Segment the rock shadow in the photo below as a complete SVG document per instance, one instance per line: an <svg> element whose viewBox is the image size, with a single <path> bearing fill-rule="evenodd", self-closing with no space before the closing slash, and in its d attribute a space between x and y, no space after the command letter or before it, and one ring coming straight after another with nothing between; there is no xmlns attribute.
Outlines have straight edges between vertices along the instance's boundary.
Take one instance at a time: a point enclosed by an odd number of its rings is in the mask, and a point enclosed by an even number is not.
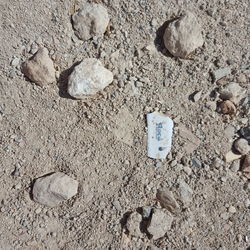
<svg viewBox="0 0 250 250"><path fill-rule="evenodd" d="M75 100L76 99L72 97L68 94L67 90L68 84L68 80L70 75L74 69L74 67L80 64L80 60L79 62L74 63L71 67L65 70L61 73L58 81L59 95L60 97L65 98L71 99Z"/></svg>

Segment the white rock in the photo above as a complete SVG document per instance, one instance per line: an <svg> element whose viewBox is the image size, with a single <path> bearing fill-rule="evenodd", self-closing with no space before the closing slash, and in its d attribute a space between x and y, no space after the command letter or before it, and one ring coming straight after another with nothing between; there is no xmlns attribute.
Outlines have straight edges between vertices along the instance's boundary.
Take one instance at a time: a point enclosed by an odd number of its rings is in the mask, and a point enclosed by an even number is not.
<svg viewBox="0 0 250 250"><path fill-rule="evenodd" d="M213 77L213 79L215 82L220 79L230 74L231 74L231 68L229 67L224 67L226 68L221 68L216 70L212 73Z"/></svg>
<svg viewBox="0 0 250 250"><path fill-rule="evenodd" d="M50 175L38 178L35 182L33 188L33 200L41 204L51 207L53 207L57 205L61 202L69 199L75 195L77 194L78 186L78 182L65 174L60 172L57 172Z"/></svg>
<svg viewBox="0 0 250 250"><path fill-rule="evenodd" d="M74 27L76 36L83 40L87 40L93 37L98 35L102 35L106 30L107 27L109 23L109 16L107 11L102 5L93 3L86 3L83 8L78 11L72 16L73 26Z"/></svg>
<svg viewBox="0 0 250 250"><path fill-rule="evenodd" d="M94 58L89 58L83 60L80 64L75 67L69 78L68 85L68 93L73 97L79 99L84 99L89 96L94 95L101 90L108 86L113 80L113 76L112 72L103 67L101 62Z"/></svg>
<svg viewBox="0 0 250 250"><path fill-rule="evenodd" d="M230 83L220 90L220 98L224 100L229 100L236 104L240 103L241 100L245 97L246 97L247 93L246 89L242 88L238 83L231 82L233 83Z"/></svg>
<svg viewBox="0 0 250 250"><path fill-rule="evenodd" d="M148 232L152 235L154 240L157 239L158 239L164 236L168 230L170 230L172 224L173 218L170 212L167 211L162 209L154 209L150 223L147 229Z"/></svg>
<svg viewBox="0 0 250 250"><path fill-rule="evenodd" d="M203 37L201 32L201 28L194 14L190 12L188 12L182 16L178 19L170 23L166 29L164 35L164 42L165 46L172 55L178 57L185 58L196 49L201 46L202 46L204 42Z"/></svg>

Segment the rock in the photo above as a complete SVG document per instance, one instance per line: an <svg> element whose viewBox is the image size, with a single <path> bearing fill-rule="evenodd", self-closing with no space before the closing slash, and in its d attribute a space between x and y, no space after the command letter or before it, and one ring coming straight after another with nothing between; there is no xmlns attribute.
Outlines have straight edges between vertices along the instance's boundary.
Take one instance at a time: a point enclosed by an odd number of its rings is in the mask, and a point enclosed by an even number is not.
<svg viewBox="0 0 250 250"><path fill-rule="evenodd" d="M180 196L181 200L184 205L184 206L188 206L192 200L193 191L190 187L185 181L181 180L179 180L179 185L178 190L179 188Z"/></svg>
<svg viewBox="0 0 250 250"><path fill-rule="evenodd" d="M237 140L234 143L234 147L239 153L243 155L247 155L250 151L250 145L249 145L247 140L243 138L241 138Z"/></svg>
<svg viewBox="0 0 250 250"><path fill-rule="evenodd" d="M89 58L83 60L80 64L75 67L73 71L69 77L68 86L68 93L73 97L77 99L84 99L89 96L95 95L95 94L109 85L113 80L113 76L112 72L103 67L100 61L94 58Z"/></svg>
<svg viewBox="0 0 250 250"><path fill-rule="evenodd" d="M201 28L194 14L190 12L188 12L176 20L170 23L166 29L164 35L164 42L165 46L172 55L178 57L185 58L193 52L194 50L203 45L204 42L201 31Z"/></svg>
<svg viewBox="0 0 250 250"><path fill-rule="evenodd" d="M224 157L225 162L229 163L230 162L241 158L241 155L240 154L236 154L231 151L229 151Z"/></svg>
<svg viewBox="0 0 250 250"><path fill-rule="evenodd" d="M219 111L224 114L235 115L237 111L237 110L234 104L232 104L234 103L228 100L225 101L221 102L219 106Z"/></svg>
<svg viewBox="0 0 250 250"><path fill-rule="evenodd" d="M143 208L142 206L142 216L145 220L146 219L150 218L152 211L152 207L148 206L144 206Z"/></svg>
<svg viewBox="0 0 250 250"><path fill-rule="evenodd" d="M167 189L158 189L156 195L156 197L160 203L162 207L167 209L169 211L174 214L177 214L179 212L180 208L173 195L171 191Z"/></svg>
<svg viewBox="0 0 250 250"><path fill-rule="evenodd" d="M236 172L240 170L240 160L235 160L231 165L230 167L231 171Z"/></svg>
<svg viewBox="0 0 250 250"><path fill-rule="evenodd" d="M33 197L34 201L35 201L46 206L53 207L57 205L61 202L69 199L75 195L77 194L78 186L78 182L65 174L60 172L56 172L56 173L51 174L37 179L34 184L32 194L33 192Z"/></svg>
<svg viewBox="0 0 250 250"><path fill-rule="evenodd" d="M229 124L225 129L224 131L224 135L228 138L229 138L229 139L233 137L235 133L235 129L236 130L234 126Z"/></svg>
<svg viewBox="0 0 250 250"><path fill-rule="evenodd" d="M186 166L185 167L184 165L183 170L187 175L191 175L192 171L192 169L190 167Z"/></svg>
<svg viewBox="0 0 250 250"><path fill-rule="evenodd" d="M212 111L216 111L217 107L217 105L215 101L207 101L205 104L206 107Z"/></svg>
<svg viewBox="0 0 250 250"><path fill-rule="evenodd" d="M240 129L240 133L246 140L250 141L250 126L246 127Z"/></svg>
<svg viewBox="0 0 250 250"><path fill-rule="evenodd" d="M202 93L202 91L197 91L199 92L195 92L193 95L193 101L196 102L200 100Z"/></svg>
<svg viewBox="0 0 250 250"><path fill-rule="evenodd" d="M72 17L73 28L75 29L75 33L78 38L82 40L87 40L95 36L102 35L106 30L109 23L109 16L107 10L100 4L90 3L86 3L83 8L77 11Z"/></svg>
<svg viewBox="0 0 250 250"><path fill-rule="evenodd" d="M194 167L201 168L202 167L202 163L196 158L193 158L192 160L192 164Z"/></svg>
<svg viewBox="0 0 250 250"><path fill-rule="evenodd" d="M216 70L212 72L213 80L215 82L228 75L231 74L231 68L229 67L224 67L226 68L221 68Z"/></svg>
<svg viewBox="0 0 250 250"><path fill-rule="evenodd" d="M128 231L129 231L129 234L133 236L140 237L142 234L140 229L140 225L142 220L142 216L138 213L136 212L134 212L130 214L127 220L126 226Z"/></svg>
<svg viewBox="0 0 250 250"><path fill-rule="evenodd" d="M232 214L236 213L236 211L237 211L235 207L231 205L228 209L229 213L233 213Z"/></svg>
<svg viewBox="0 0 250 250"><path fill-rule="evenodd" d="M153 239L155 240L160 238L163 237L166 233L171 227L173 219L171 213L165 210L165 211L161 209L154 209L153 212L151 220L147 228L147 231L151 234Z"/></svg>
<svg viewBox="0 0 250 250"><path fill-rule="evenodd" d="M20 60L19 58L14 58L11 62L11 66L15 67L19 64Z"/></svg>
<svg viewBox="0 0 250 250"><path fill-rule="evenodd" d="M242 99L247 96L246 95L247 91L243 88L237 83L231 82L233 83L230 83L221 89L220 88L219 94L220 92L220 98L223 100L229 100L235 104L239 104Z"/></svg>
<svg viewBox="0 0 250 250"><path fill-rule="evenodd" d="M53 63L48 54L48 50L46 48L42 47L37 51L37 53L33 55L30 59L26 60L22 65L21 69L25 76L40 86L44 86L53 82L56 80L55 75L55 69Z"/></svg>
<svg viewBox="0 0 250 250"><path fill-rule="evenodd" d="M248 177L246 178L250 179L250 155L246 155L244 159L244 161L242 167L242 171L245 177Z"/></svg>

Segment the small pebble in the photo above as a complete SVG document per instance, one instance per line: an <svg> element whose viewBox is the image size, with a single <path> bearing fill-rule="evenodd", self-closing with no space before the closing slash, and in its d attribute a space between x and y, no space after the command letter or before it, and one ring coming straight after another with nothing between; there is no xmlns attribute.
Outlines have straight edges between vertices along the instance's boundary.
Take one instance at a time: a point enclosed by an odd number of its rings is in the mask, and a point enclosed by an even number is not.
<svg viewBox="0 0 250 250"><path fill-rule="evenodd" d="M15 67L19 64L20 60L19 58L14 58L11 62L11 66Z"/></svg>
<svg viewBox="0 0 250 250"><path fill-rule="evenodd" d="M192 171L192 169L190 167L186 166L185 167L184 165L183 170L187 175L191 175Z"/></svg>
<svg viewBox="0 0 250 250"><path fill-rule="evenodd" d="M249 145L247 140L242 138L239 139L234 142L234 147L239 153L243 155L247 155L250 151L250 145Z"/></svg>
<svg viewBox="0 0 250 250"><path fill-rule="evenodd" d="M228 210L229 212L233 214L234 212L235 214L237 210L236 209L234 206L230 206Z"/></svg>

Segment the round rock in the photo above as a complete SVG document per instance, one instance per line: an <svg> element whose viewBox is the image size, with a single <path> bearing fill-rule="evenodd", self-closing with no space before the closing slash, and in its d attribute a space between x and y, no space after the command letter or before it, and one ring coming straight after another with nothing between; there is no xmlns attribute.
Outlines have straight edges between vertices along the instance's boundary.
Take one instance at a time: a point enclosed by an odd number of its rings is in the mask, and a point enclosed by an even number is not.
<svg viewBox="0 0 250 250"><path fill-rule="evenodd" d="M83 8L78 11L72 16L73 28L75 29L75 33L78 38L82 40L87 40L93 37L98 35L102 35L106 30L109 23L109 16L107 11L102 5L93 3L86 3Z"/></svg>
<svg viewBox="0 0 250 250"><path fill-rule="evenodd" d="M250 151L250 147L247 140L243 138L241 138L239 139L234 142L234 146L237 151L241 154L243 155L247 155Z"/></svg>
<svg viewBox="0 0 250 250"><path fill-rule="evenodd" d="M200 26L195 15L190 12L188 12L182 16L178 19L170 23L166 29L164 35L164 42L165 46L170 53L174 56L178 57L185 58L196 49L201 46L202 46L204 42Z"/></svg>
<svg viewBox="0 0 250 250"><path fill-rule="evenodd" d="M34 201L35 201L46 206L53 207L57 205L61 202L69 199L75 195L77 194L78 186L78 182L65 174L60 172L56 172L56 173L42 177L39 178L35 181L32 192Z"/></svg>
<svg viewBox="0 0 250 250"><path fill-rule="evenodd" d="M43 47L41 47L32 57L23 63L21 69L25 76L40 86L44 86L55 81L56 80L55 75L55 69L53 63L54 62L50 59L49 54L47 49Z"/></svg>
<svg viewBox="0 0 250 250"><path fill-rule="evenodd" d="M73 97L77 99L84 99L89 96L95 95L95 94L109 85L113 80L113 76L112 72L103 67L101 62L94 58L89 58L83 60L80 64L75 67L73 71L69 77L68 86L68 93Z"/></svg>

